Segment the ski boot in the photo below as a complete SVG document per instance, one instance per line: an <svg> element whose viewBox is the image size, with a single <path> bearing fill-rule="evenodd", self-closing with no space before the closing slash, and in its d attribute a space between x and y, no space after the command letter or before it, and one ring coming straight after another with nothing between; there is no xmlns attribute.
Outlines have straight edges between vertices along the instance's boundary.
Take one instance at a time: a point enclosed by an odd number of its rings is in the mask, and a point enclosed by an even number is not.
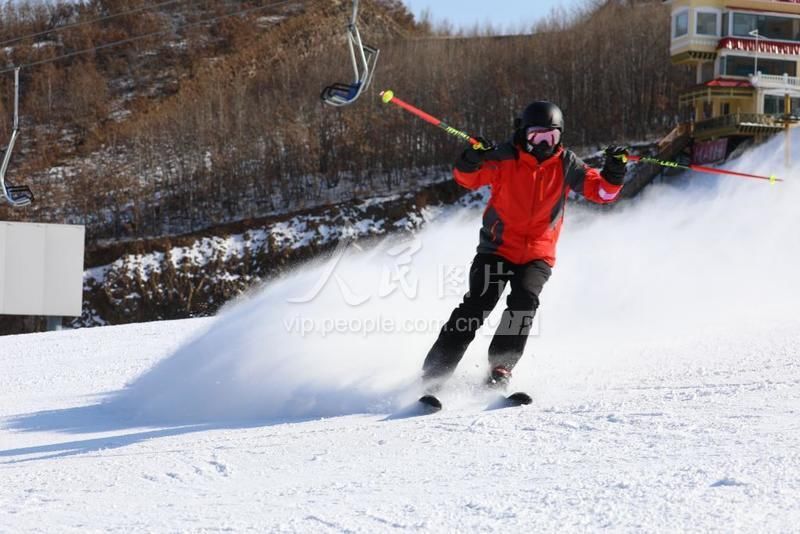
<svg viewBox="0 0 800 534"><path fill-rule="evenodd" d="M502 406L517 406L528 405L532 403L532 399L526 392L517 392L510 395L506 394L512 375L511 371L507 368L503 366L497 366L491 370L486 382L486 388L497 391L503 395Z"/></svg>
<svg viewBox="0 0 800 534"><path fill-rule="evenodd" d="M442 403L438 395L443 385L443 381L441 378L437 379L432 379L423 377L423 388L424 394L417 401L424 406L427 411L434 412L442 409Z"/></svg>
<svg viewBox="0 0 800 534"><path fill-rule="evenodd" d="M496 366L491 371L486 382L486 387L493 390L504 392L509 386L512 375L510 370L503 366Z"/></svg>

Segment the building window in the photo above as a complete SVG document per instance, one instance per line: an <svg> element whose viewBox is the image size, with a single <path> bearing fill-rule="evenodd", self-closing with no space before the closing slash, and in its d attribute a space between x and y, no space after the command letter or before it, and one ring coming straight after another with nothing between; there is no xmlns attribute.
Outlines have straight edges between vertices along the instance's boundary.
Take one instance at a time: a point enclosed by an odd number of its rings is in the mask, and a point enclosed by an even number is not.
<svg viewBox="0 0 800 534"><path fill-rule="evenodd" d="M696 34L701 35L711 35L718 36L717 25L718 16L717 13L705 12L696 12L697 21Z"/></svg>
<svg viewBox="0 0 800 534"><path fill-rule="evenodd" d="M748 37L750 32L757 29L757 16L752 14L738 13L733 13L733 36L743 36Z"/></svg>
<svg viewBox="0 0 800 534"><path fill-rule="evenodd" d="M727 37L729 34L729 28L730 18L729 13L725 12L727 13L723 13L722 18L722 32L721 32L723 37Z"/></svg>
<svg viewBox="0 0 800 534"><path fill-rule="evenodd" d="M714 62L709 62L701 64L700 69L700 83L704 83L708 81L713 80L715 75L715 68Z"/></svg>
<svg viewBox="0 0 800 534"><path fill-rule="evenodd" d="M781 115L785 113L785 96L769 95L765 95L764 100L764 113L771 115ZM800 113L800 98L791 98L791 115L796 116Z"/></svg>
<svg viewBox="0 0 800 534"><path fill-rule="evenodd" d="M688 34L689 26L689 11L684 11L677 14L674 18L674 29L673 36L677 38Z"/></svg>
<svg viewBox="0 0 800 534"><path fill-rule="evenodd" d="M738 56L728 55L722 58L721 65L721 72L726 75L733 76L741 76L745 77L755 73L756 65L756 60L754 56ZM758 57L758 69L762 74L779 76L786 74L793 77L797 75L797 63L793 61L787 61L762 58Z"/></svg>
<svg viewBox="0 0 800 534"><path fill-rule="evenodd" d="M774 16L761 15L748 13L733 13L733 35L741 37L752 37L749 33L757 29L762 39L779 40L800 42L800 18L793 18Z"/></svg>

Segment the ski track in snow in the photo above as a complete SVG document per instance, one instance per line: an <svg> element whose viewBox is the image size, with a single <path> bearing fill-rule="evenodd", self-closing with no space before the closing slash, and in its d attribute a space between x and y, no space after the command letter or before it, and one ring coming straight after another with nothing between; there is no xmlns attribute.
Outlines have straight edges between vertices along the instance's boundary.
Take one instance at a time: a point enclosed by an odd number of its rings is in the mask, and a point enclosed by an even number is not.
<svg viewBox="0 0 800 534"><path fill-rule="evenodd" d="M635 204L607 215L569 206L558 266L542 297L541 330L515 374L515 385L534 394L533 406L486 411L490 399L468 391L484 375L488 334L476 339L445 397L446 410L430 416L408 417L406 409L417 394L416 375L436 330L415 333L311 332L304 336L290 329L294 318L310 321L414 318L433 321L446 318L459 297L440 298L435 284L443 266L466 265L473 253L479 223L474 213L458 214L421 232L409 271L420 283L416 299L383 286L396 265L398 241L383 242L365 251L348 248L322 291L307 303L294 304L316 286L330 262L305 266L232 305L215 318L0 338L0 532L167 531L241 530L303 532L475 531L793 531L800 520L800 325L796 271L800 258L797 164L782 185L691 175L680 185L651 187ZM728 166L732 169L769 174L782 167L781 139L775 139ZM346 304L346 298L370 297L359 306Z"/></svg>

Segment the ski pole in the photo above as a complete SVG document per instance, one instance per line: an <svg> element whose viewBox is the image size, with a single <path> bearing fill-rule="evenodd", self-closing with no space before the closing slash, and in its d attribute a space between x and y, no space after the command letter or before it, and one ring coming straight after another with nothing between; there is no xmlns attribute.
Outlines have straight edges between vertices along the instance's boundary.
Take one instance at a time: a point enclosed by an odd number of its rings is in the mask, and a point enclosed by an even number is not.
<svg viewBox="0 0 800 534"><path fill-rule="evenodd" d="M387 90L380 93L383 102L386 104L392 103L422 119L423 120L441 129L452 136L456 137L471 144L475 150L481 150L485 148L482 142L467 133L452 127L440 120L412 105L396 97L392 90Z"/></svg>
<svg viewBox="0 0 800 534"><path fill-rule="evenodd" d="M646 157L629 155L627 156L617 156L624 162L637 162L648 163L665 167L682 169L687 170L693 170L699 172L734 176L744 178L756 179L769 181L773 185L777 182L782 182L785 180L778 178L775 175L769 176L758 175L738 172L691 164L685 165L672 161L663 160L651 157Z"/></svg>

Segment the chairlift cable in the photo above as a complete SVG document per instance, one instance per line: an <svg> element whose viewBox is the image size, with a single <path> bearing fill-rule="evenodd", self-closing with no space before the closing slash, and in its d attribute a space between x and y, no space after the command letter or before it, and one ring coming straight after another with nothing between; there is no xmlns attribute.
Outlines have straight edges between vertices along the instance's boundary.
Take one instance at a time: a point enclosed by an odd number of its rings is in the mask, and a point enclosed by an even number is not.
<svg viewBox="0 0 800 534"><path fill-rule="evenodd" d="M1 42L0 47L5 47L11 44L25 40L63 31L83 26L101 22L128 15L159 8L184 1L185 0L168 0L160 3L148 6L141 6L137 8L85 21L76 22L30 34L17 37Z"/></svg>
<svg viewBox="0 0 800 534"><path fill-rule="evenodd" d="M170 29L140 35L72 52L53 58L45 59L7 68L0 70L0 74L13 71L17 68L28 68L61 60L133 42L166 34L173 33L176 29ZM240 10L222 15L208 18L203 20L184 24L177 29L179 30L211 23L227 18L249 14L257 11L280 6L291 2L295 0L279 0L269 4Z"/></svg>

